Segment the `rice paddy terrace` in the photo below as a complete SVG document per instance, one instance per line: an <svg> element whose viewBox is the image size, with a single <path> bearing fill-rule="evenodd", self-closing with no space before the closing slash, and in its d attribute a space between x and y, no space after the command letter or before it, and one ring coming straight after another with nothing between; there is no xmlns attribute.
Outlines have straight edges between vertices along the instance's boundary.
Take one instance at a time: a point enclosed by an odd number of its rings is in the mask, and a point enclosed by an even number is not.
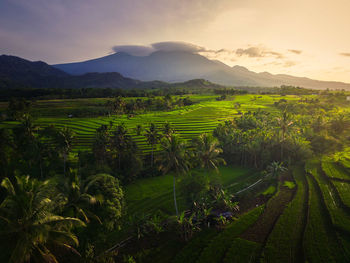
<svg viewBox="0 0 350 263"><path fill-rule="evenodd" d="M77 152L81 150L90 150L95 132L103 124L108 125L112 123L114 126L121 123L124 123L142 151L146 152L150 150L150 146L147 144L146 139L143 135L137 136L135 129L137 125L142 125L145 129L151 123L155 123L160 130L164 122L169 122L174 130L184 139L188 140L202 133L211 131L215 129L219 123L234 117L240 112L253 111L260 109L276 111L272 104L280 99L297 100L301 98L297 96L263 95L259 96L253 95L245 95L229 96L227 100L221 101L216 100L217 96L209 95L193 95L189 98L194 101L194 105L179 108L169 111L155 111L138 114L129 119L126 115L118 116L83 118L67 117L74 109L88 110L92 108L99 109L106 103L107 99L80 99L37 101L33 107L33 115L37 116L35 123L40 126L44 127L52 124L58 127L69 127L75 132L76 136L73 152ZM0 127L9 127L16 124L15 122L5 122L0 122ZM0 110L6 109L6 103L0 104ZM238 102L240 105L239 109L234 104Z"/></svg>
<svg viewBox="0 0 350 263"><path fill-rule="evenodd" d="M294 167L287 176L280 181L278 189L265 205L260 206L242 215L235 221L231 223L223 230L219 232L209 229L203 231L188 243L172 258L172 262L265 262L350 262L350 169L346 165L350 160L349 151L338 153L334 156L308 162L305 167ZM295 182L295 187L286 187L285 180Z"/></svg>

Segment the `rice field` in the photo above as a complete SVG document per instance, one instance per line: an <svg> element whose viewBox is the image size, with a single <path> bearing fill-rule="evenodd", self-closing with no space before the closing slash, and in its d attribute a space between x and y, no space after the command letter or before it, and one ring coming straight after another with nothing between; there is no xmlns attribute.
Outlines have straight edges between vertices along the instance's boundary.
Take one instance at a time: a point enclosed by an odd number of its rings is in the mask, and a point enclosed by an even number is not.
<svg viewBox="0 0 350 263"><path fill-rule="evenodd" d="M343 167L336 163L332 161L328 158L324 158L321 165L322 165L322 169L325 174L330 178L337 179L346 180L350 180L350 174L347 173Z"/></svg>
<svg viewBox="0 0 350 263"><path fill-rule="evenodd" d="M340 196L341 200L345 206L350 207L350 185L348 182L334 181L332 182Z"/></svg>
<svg viewBox="0 0 350 263"><path fill-rule="evenodd" d="M298 167L293 170L293 176L297 186L297 191L292 201L288 205L280 216L268 238L266 245L263 252L262 262L298 262L301 256L302 240L305 225L307 210L307 184L304 171L302 167ZM293 229L287 236L286 234L286 229Z"/></svg>
<svg viewBox="0 0 350 263"><path fill-rule="evenodd" d="M276 111L276 107L272 107L273 103L281 99L296 100L301 98L297 96L263 95L259 96L247 95L228 96L227 100L221 101L215 99L219 96L211 95L190 95L189 98L196 103L193 105L179 108L169 111L156 111L140 113L130 118L125 115L119 116L113 115L109 117L108 116L79 118L74 117L70 118L68 117L70 110L77 109L87 110L98 107L103 108L108 99L104 98L79 99L38 101L34 103L33 110L36 117L35 124L41 127L45 127L49 125L54 125L59 128L68 127L74 131L76 136L73 149L74 154L75 152L90 150L96 129L103 125L108 125L113 124L113 126L124 123L136 142L140 150L146 153L151 149L143 135L137 136L135 129L138 125L142 125L143 128L147 128L150 123L155 123L159 131L165 122L170 123L173 129L185 140L190 140L200 134L213 131L218 125L218 124L235 117L241 112L254 111L261 109L272 112ZM5 127L14 127L19 122L8 121L4 121L0 123L0 128ZM6 103L0 104L0 113L6 109ZM241 106L237 109L234 104L238 101Z"/></svg>
<svg viewBox="0 0 350 263"><path fill-rule="evenodd" d="M232 222L220 232L212 228L201 232L186 244L179 244L173 249L174 255L168 255L175 262L293 262L349 262L346 257L350 254L350 213L346 208L350 208L350 149L330 157L323 157L321 162L317 161L308 163L306 167L289 168L293 176L287 181L279 182L278 187L271 185L253 193L255 199L258 195L271 197L264 206L260 206L241 216L236 221ZM280 99L299 100L300 96L260 95L246 95L228 96L227 100L217 101L217 95L190 95L193 105L174 109L170 111L159 111L143 112L129 118L127 115L78 118L68 118L67 114L74 109L102 109L108 99L97 98L93 99L60 100L40 101L36 102L34 109L36 117L35 124L42 127L53 125L60 128L70 127L76 134L72 158L78 151L90 151L96 131L101 125L112 125L125 124L140 150L147 154L151 149L146 140L145 136L136 134L136 127L141 124L144 129L154 122L161 133L163 123L168 122L180 137L188 141L202 133L211 132L221 123L236 117L242 112L254 111L261 109L274 113L276 109L272 104ZM172 174L163 176L140 179L124 187L127 213L129 215L151 214L159 210L167 214L174 214ZM208 177L218 180L230 194L234 194L262 179L262 174L253 169L227 166L219 168L219 175L207 173L199 170L193 172L206 173ZM177 200L180 212L188 209L184 196L177 187ZM0 128L13 127L17 122L4 121L0 123ZM0 114L6 107L6 103L0 103ZM159 256L159 260L152 258L153 262L160 262L165 257ZM180 176L176 181L178 187L182 179ZM240 107L235 107L236 102L240 102Z"/></svg>
<svg viewBox="0 0 350 263"><path fill-rule="evenodd" d="M339 247L337 247L337 241L332 233L331 227L327 221L327 218L324 214L324 208L318 192L317 191L317 187L315 181L309 176L307 177L309 188L309 204L308 219L303 239L303 243L305 258L308 262L342 262L344 261L339 261L339 257L341 257L343 253Z"/></svg>

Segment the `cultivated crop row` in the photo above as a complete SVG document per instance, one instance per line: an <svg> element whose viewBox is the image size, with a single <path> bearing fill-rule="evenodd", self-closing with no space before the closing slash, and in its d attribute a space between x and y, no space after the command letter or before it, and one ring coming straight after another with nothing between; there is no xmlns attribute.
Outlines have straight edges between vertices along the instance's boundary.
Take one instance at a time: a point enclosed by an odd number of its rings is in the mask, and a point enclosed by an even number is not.
<svg viewBox="0 0 350 263"><path fill-rule="evenodd" d="M300 258L300 254L301 244L307 212L307 199L308 191L307 184L303 168L302 167L298 167L293 170L293 176L297 185L297 191L293 199L284 210L282 215L279 218L267 241L263 254L262 262L297 262ZM290 231L286 235L286 229L293 229Z"/></svg>

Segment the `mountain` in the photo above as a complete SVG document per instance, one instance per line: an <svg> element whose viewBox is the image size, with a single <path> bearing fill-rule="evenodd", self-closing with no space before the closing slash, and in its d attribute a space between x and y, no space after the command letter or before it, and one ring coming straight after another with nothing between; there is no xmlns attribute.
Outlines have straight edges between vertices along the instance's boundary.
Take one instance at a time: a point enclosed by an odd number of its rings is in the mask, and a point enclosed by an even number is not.
<svg viewBox="0 0 350 263"><path fill-rule="evenodd" d="M127 78L116 72L109 72L101 73L95 72L89 73L85 73L81 75L72 75L49 65L44 62L32 62L15 56L1 55L0 58L0 89L9 88L102 88L139 89L172 87L187 88L198 88L207 87L221 88L222 86L208 82L202 79L191 80L183 83L168 83L160 81L142 81L130 78Z"/></svg>
<svg viewBox="0 0 350 263"><path fill-rule="evenodd" d="M23 59L18 57L5 55L0 55L0 86L4 87L28 87L42 85L53 80L64 78L70 75L41 61L33 62Z"/></svg>
<svg viewBox="0 0 350 263"><path fill-rule="evenodd" d="M206 79L217 84L232 86L253 86L272 87L284 85L291 85L314 89L350 89L350 84L332 81L321 81L281 74L274 75L266 72L260 73L256 73L240 66L231 67L219 61L209 59L198 54L182 51L157 51L147 56L135 56L122 52L120 52L99 58L81 62L52 65L55 67L70 74L77 75L92 72L118 72L127 77L144 81L148 81L157 80L169 82L181 82L193 79Z"/></svg>
<svg viewBox="0 0 350 263"><path fill-rule="evenodd" d="M41 61L33 62L14 56L2 55L0 57L0 88L123 88L121 89L130 88L137 88L142 82L140 81L124 77L120 74L115 72L109 73L87 73L79 76L75 75L74 76L64 72Z"/></svg>

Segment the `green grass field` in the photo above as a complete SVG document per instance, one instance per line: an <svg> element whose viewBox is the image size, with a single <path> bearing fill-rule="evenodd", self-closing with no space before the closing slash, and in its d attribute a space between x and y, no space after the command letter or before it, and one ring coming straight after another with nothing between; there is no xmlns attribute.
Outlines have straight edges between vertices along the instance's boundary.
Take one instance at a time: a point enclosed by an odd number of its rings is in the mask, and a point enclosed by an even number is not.
<svg viewBox="0 0 350 263"><path fill-rule="evenodd" d="M128 213L132 214L139 213L150 213L159 210L170 214L174 212L173 195L173 179L171 175L165 175L165 176L141 179L138 180L134 183L126 186L125 191L126 202L128 206ZM239 167L220 167L219 174L212 173L208 175L211 178L217 178L222 184L222 185L232 193L241 189L245 188L248 183L248 185L258 180L261 175L253 170ZM182 195L178 190L177 199L180 211L187 209ZM181 178L177 178L178 183Z"/></svg>

